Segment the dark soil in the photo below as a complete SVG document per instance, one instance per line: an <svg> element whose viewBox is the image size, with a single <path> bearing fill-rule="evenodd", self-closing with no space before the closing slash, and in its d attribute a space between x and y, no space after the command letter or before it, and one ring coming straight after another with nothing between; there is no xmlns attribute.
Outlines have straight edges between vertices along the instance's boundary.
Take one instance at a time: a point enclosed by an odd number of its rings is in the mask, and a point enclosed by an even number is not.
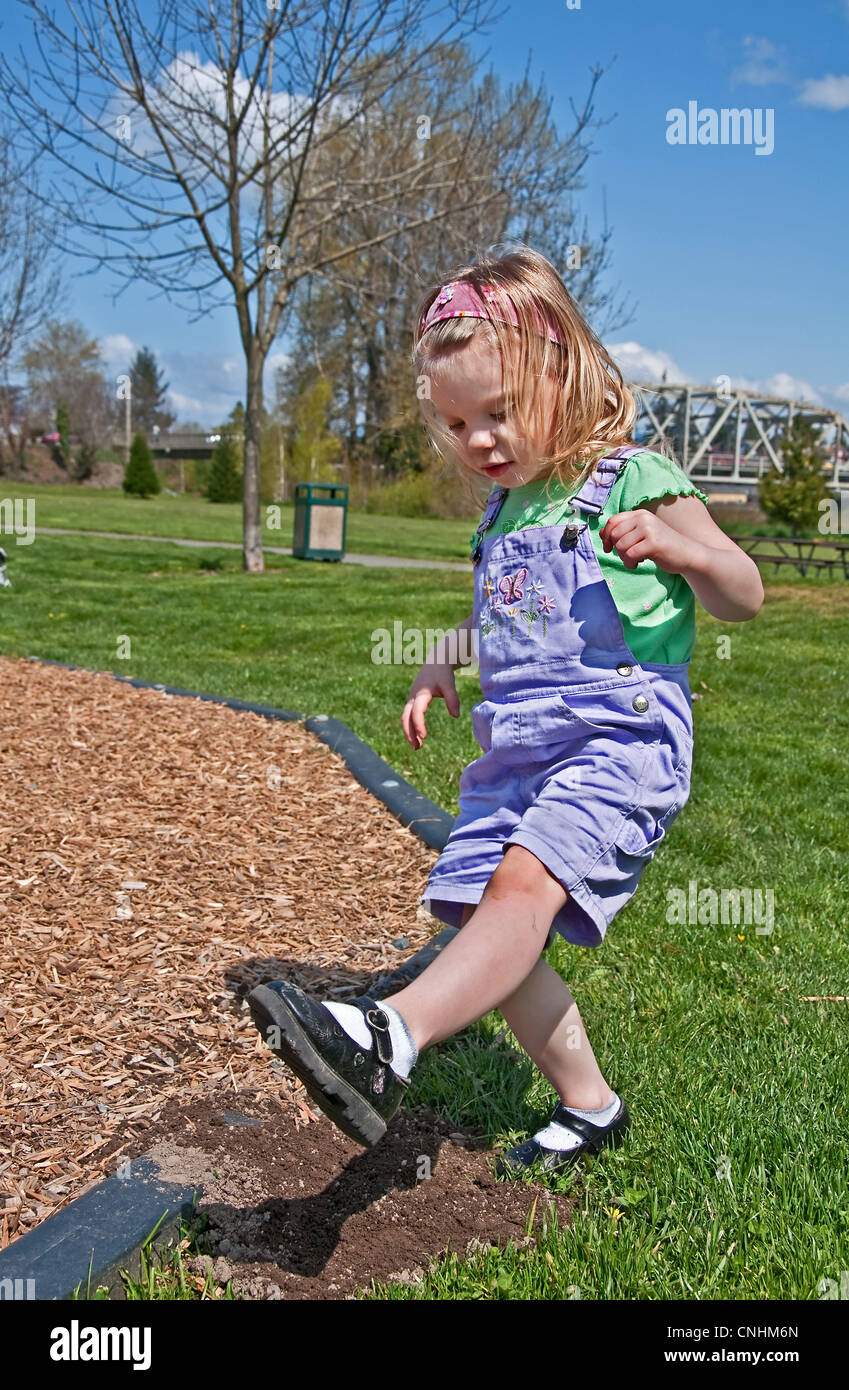
<svg viewBox="0 0 849 1390"><path fill-rule="evenodd" d="M420 1282L434 1258L452 1251L461 1256L492 1246L533 1244L534 1236L524 1234L535 1198L542 1214L553 1203L561 1226L567 1226L574 1201L534 1183L494 1178L494 1155L471 1130L457 1131L426 1107L398 1111L380 1145L367 1150L347 1138L323 1114L303 1108L303 1123L296 1120L272 1098L230 1090L184 1105L172 1098L156 1121L131 1146L113 1150L109 1171L122 1159L150 1155L160 1166L164 1179L202 1186L197 1208L210 1222L202 1237L213 1254L194 1261L191 1267L198 1276L210 1270L219 1285L231 1280L234 1292L250 1299L351 1299L374 1282Z"/></svg>

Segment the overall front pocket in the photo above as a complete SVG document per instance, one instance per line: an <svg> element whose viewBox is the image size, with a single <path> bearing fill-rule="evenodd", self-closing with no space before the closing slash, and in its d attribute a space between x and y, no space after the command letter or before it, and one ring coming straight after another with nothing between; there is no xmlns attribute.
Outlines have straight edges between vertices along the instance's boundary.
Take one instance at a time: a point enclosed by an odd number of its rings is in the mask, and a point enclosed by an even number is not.
<svg viewBox="0 0 849 1390"><path fill-rule="evenodd" d="M490 751L492 740L492 728L495 709L493 702L485 701L472 707L471 714L472 730L475 740L484 752Z"/></svg>
<svg viewBox="0 0 849 1390"><path fill-rule="evenodd" d="M668 790L664 799L657 785L652 792L652 773L657 773L656 765L649 773L644 783L642 795L649 798L648 805L645 801L625 812L613 840L625 853L639 857L652 857L670 825L681 811L689 798L692 751L692 740L682 738L685 751L669 777L664 777ZM661 744L667 763L671 763L668 746Z"/></svg>
<svg viewBox="0 0 849 1390"><path fill-rule="evenodd" d="M504 762L517 764L542 760L553 749L606 735L609 739L652 744L659 738L662 727L662 715L655 694L647 680L598 688L569 687L563 694L557 691L510 700L482 702L471 711L474 737L483 750L495 752Z"/></svg>
<svg viewBox="0 0 849 1390"><path fill-rule="evenodd" d="M650 743L661 736L663 728L663 714L651 683L647 678L639 681L602 688L572 686L560 693L559 698L568 720L576 726L583 726L587 731L613 733L622 730L641 735Z"/></svg>

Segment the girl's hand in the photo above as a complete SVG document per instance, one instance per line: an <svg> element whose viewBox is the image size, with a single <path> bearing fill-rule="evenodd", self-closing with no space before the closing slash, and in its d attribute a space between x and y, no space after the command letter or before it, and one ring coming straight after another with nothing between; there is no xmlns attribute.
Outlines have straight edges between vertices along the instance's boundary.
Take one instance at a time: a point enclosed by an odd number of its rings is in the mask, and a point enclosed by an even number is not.
<svg viewBox="0 0 849 1390"><path fill-rule="evenodd" d="M402 714L401 720L405 735L412 748L418 751L427 735L424 718L424 712L434 697L444 698L449 712L455 718L459 716L460 706L454 678L454 668L449 665L426 664L421 669L411 688L409 697Z"/></svg>
<svg viewBox="0 0 849 1390"><path fill-rule="evenodd" d="M661 568L671 574L681 573L691 561L694 544L650 510L640 507L634 510L621 512L610 518L600 532L605 552L614 549L627 568L635 569L640 561L646 559L652 560Z"/></svg>

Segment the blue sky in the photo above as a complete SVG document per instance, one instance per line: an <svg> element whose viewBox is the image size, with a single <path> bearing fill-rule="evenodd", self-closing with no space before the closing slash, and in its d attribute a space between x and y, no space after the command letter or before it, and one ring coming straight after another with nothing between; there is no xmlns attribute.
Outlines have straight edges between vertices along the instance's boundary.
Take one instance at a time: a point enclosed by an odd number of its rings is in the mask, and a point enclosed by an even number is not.
<svg viewBox="0 0 849 1390"><path fill-rule="evenodd" d="M525 0L504 5L504 15L475 44L505 81L520 78L530 55L532 75L545 79L561 129L571 129L570 99L580 107L587 92L591 65L607 68L596 91L595 114L609 123L596 132L577 202L594 232L602 226L604 205L613 234L610 284L635 307L631 323L605 337L630 379L688 380L705 385L726 373L735 385L816 401L849 413L849 325L846 264L849 239L849 0L810 0L798 5L757 0L714 0L708 5L654 0ZM128 290L113 304L116 282L106 272L69 282L66 316L79 318L101 342L109 370L121 371L138 345L150 346L164 366L180 416L215 424L244 393L244 370L234 311L222 309L193 325L184 310L153 299L149 285ZM753 144L669 144L667 112L693 103L702 111L736 107L773 113L774 149L760 156ZM7 7L0 28L2 45L33 45L19 7Z"/></svg>

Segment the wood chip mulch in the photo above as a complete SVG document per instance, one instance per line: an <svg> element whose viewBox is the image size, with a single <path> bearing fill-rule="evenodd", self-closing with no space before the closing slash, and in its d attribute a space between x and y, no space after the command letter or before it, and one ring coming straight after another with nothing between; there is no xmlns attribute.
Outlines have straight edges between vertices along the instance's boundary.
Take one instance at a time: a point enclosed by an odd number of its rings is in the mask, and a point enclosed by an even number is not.
<svg viewBox="0 0 849 1390"><path fill-rule="evenodd" d="M417 903L436 855L353 778L343 761L303 727L153 690L140 690L107 676L0 657L0 766L3 776L0 803L0 1249L102 1180L117 1138L129 1145L157 1120L169 1099L197 1100L226 1086L236 1095L274 1096L298 1128L314 1120L305 1091L286 1069L270 1069L268 1052L250 1018L243 995L262 979L287 978L320 997L350 998L413 955L440 927ZM403 936L410 945L399 951L390 943Z"/></svg>

